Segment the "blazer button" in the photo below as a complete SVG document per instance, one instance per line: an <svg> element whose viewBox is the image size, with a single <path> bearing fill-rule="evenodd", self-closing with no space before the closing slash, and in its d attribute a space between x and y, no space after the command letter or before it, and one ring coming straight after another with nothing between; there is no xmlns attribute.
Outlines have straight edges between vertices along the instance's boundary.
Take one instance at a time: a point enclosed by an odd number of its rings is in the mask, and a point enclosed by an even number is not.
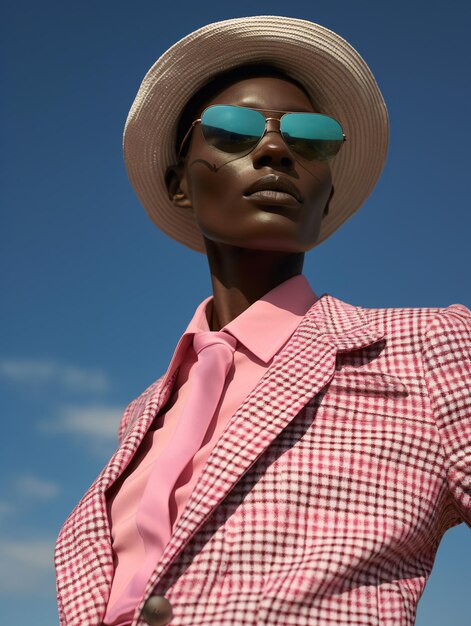
<svg viewBox="0 0 471 626"><path fill-rule="evenodd" d="M157 595L153 595L148 598L141 612L143 619L151 626L165 626L172 619L173 615L172 606L168 600L163 596Z"/></svg>

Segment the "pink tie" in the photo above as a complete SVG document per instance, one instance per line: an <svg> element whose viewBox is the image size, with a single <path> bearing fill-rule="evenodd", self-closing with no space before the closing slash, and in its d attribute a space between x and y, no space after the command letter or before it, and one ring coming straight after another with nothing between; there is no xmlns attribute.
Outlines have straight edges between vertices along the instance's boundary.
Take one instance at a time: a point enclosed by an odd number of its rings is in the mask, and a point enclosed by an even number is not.
<svg viewBox="0 0 471 626"><path fill-rule="evenodd" d="M130 610L134 610L143 595L146 584L166 546L172 534L169 511L169 498L175 484L181 473L200 447L219 402L227 374L233 363L233 355L238 340L224 331L200 331L193 336L193 346L199 358L193 369L189 393L179 420L167 445L155 462L146 484L136 518L136 524L145 546L146 556L139 569L130 581L122 596L107 613L107 623L112 623L116 618Z"/></svg>

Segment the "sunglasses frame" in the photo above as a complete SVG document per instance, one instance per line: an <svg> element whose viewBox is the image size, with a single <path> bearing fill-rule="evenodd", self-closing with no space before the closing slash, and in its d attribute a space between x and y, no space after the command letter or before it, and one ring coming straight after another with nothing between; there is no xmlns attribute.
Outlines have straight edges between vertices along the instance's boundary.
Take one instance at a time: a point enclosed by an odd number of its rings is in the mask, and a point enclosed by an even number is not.
<svg viewBox="0 0 471 626"><path fill-rule="evenodd" d="M244 108L256 111L262 112L266 110L272 112L276 112L285 114L294 113L309 113L313 115L321 115L325 117L328 117L338 123L342 130L343 142L346 142L346 136L340 123L334 118L325 114L306 111L288 111L268 109L260 109L252 107L243 107L238 105L216 104L206 106L201 115L203 116L207 109L220 106L231 106L240 108ZM274 120L278 122L278 126L277 131L285 141L280 131L281 125L281 121L284 116L283 114L279 119L272 117L266 117L266 122L264 131L257 143L252 147L248 154L250 153L267 133L268 121ZM180 161L180 156L184 145L195 125L202 122L202 117L201 117L193 121L187 132L181 142L177 157ZM289 149L290 147L286 144Z"/></svg>

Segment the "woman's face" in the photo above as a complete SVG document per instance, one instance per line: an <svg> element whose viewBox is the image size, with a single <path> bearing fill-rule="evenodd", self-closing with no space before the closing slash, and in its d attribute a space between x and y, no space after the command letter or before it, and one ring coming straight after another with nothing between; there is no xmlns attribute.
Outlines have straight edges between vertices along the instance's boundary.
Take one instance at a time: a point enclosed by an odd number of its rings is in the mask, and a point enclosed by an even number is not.
<svg viewBox="0 0 471 626"><path fill-rule="evenodd" d="M197 124L192 130L187 153L178 174L179 184L169 185L169 193L174 203L193 211L203 237L217 243L252 249L293 252L303 252L312 248L317 241L322 219L328 208L328 201L333 190L329 164L324 161L309 161L291 151L280 135L270 121L267 132L251 152L243 156L221 152L207 144L202 133L201 125ZM245 78L232 84L202 106L198 111L197 118L207 106L214 104L228 104L258 108L267 117L279 118L282 114L273 111L314 112L307 95L294 84L281 78L269 77ZM266 174L275 174L295 185L298 191L299 201L288 199L280 203L268 204L246 194L248 188Z"/></svg>

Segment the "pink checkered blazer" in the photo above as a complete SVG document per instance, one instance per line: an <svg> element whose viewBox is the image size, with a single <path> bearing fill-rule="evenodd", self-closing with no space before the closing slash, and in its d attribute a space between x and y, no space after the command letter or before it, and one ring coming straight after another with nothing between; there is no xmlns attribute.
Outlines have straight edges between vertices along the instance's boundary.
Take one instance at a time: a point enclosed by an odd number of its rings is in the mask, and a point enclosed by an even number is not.
<svg viewBox="0 0 471 626"><path fill-rule="evenodd" d="M316 301L261 380L232 417L207 462L172 537L154 571L132 621L133 626L146 626L139 612L150 595L164 595L173 606L172 626L353 626L411 626L443 532L464 521L471 527L471 311L460 303L443 308L359 308L325 293ZM173 380L162 377L127 406L119 426L119 448L64 523L58 538L55 555L60 626L100 626L105 611L114 569L104 493L130 462L153 419L169 398Z"/></svg>

